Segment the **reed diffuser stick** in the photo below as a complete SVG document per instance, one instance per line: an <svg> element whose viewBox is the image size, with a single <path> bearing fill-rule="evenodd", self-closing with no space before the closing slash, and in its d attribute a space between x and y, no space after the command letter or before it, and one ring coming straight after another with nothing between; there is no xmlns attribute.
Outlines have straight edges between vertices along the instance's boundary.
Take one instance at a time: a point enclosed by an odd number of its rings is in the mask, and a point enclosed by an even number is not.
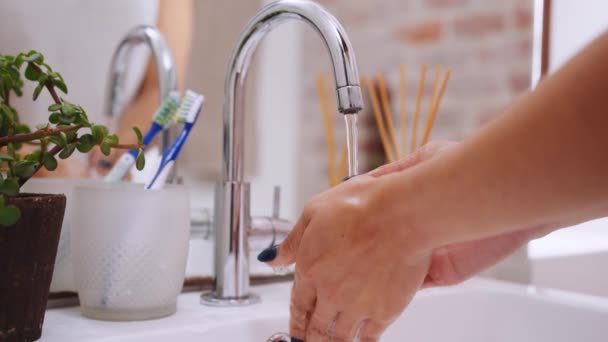
<svg viewBox="0 0 608 342"><path fill-rule="evenodd" d="M426 129L429 127L429 121L431 118L431 114L434 109L436 100L437 100L439 92L441 82L442 70L442 65L437 65L435 69L434 82L433 80L431 95L429 101L428 107L427 108L426 123L424 127L423 136L422 141L424 141L424 137L427 133ZM424 142L421 142L420 146L424 145Z"/></svg>
<svg viewBox="0 0 608 342"><path fill-rule="evenodd" d="M328 176L330 185L334 183L337 179L336 170L336 152L334 130L334 125L331 116L331 111L327 100L325 86L325 79L322 73L317 73L316 77L317 89L322 119L325 131L325 141L327 150L328 164Z"/></svg>
<svg viewBox="0 0 608 342"><path fill-rule="evenodd" d="M373 85L370 80L366 77L362 77L361 82L362 86L368 90L369 95L372 102L372 106L378 129L383 147L387 161L390 162L394 161L391 152L390 147L386 133L386 131L382 117L379 102Z"/></svg>
<svg viewBox="0 0 608 342"><path fill-rule="evenodd" d="M431 131L433 127L436 116L443 96L447 87L447 84L451 76L451 71L449 68L446 73L440 88L437 98L434 102L432 109L428 117L427 116L427 121L422 142L422 145L426 144L430 136Z"/></svg>
<svg viewBox="0 0 608 342"><path fill-rule="evenodd" d="M414 152L417 147L417 135L418 125L421 107L425 84L426 82L427 64L423 64L420 77L418 88L418 92L416 101L416 105L413 122L411 143L410 152Z"/></svg>
<svg viewBox="0 0 608 342"><path fill-rule="evenodd" d="M401 141L400 152L401 150L400 158L404 158L407 153L406 144L407 146L407 128L406 121L407 117L406 106L406 90L405 65L401 63L400 68L400 75L399 98L400 126L400 135Z"/></svg>
<svg viewBox="0 0 608 342"><path fill-rule="evenodd" d="M387 133L388 133L391 150L392 155L394 160L399 159L399 155L396 141L396 137L392 114L392 111L390 106L386 84L384 77L378 74L377 79L382 107L382 108L388 129Z"/></svg>

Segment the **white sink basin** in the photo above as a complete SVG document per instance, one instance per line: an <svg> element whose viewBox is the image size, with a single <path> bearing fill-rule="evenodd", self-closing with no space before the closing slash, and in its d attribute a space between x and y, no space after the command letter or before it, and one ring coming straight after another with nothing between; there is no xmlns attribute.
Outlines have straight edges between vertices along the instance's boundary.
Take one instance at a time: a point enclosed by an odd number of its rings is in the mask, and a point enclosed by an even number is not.
<svg viewBox="0 0 608 342"><path fill-rule="evenodd" d="M455 287L429 290L419 293L403 315L391 326L381 340L387 342L415 341L420 342L541 342L545 341L558 342L606 342L608 334L608 299L550 290L537 290L519 285L476 279ZM47 313L42 342L100 341L111 342L221 341L264 342L273 333L287 330L287 313L290 284L276 284L253 288L263 299L262 304L241 308L215 308L203 307L198 304L198 294L185 294L180 297L178 313L171 317L155 321L120 323L99 322L83 319L75 308L52 310Z"/></svg>

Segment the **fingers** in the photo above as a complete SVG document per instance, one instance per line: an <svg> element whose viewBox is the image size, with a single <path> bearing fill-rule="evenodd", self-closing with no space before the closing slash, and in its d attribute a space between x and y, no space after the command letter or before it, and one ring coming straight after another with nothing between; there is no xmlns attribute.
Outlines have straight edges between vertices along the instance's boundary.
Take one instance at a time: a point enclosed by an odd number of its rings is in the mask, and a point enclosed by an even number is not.
<svg viewBox="0 0 608 342"><path fill-rule="evenodd" d="M304 340L306 336L306 331L309 324L308 323L310 316L314 309L316 301L316 292L313 286L307 286L302 280L296 280L292 288L290 311L290 334L292 338L297 338Z"/></svg>
<svg viewBox="0 0 608 342"><path fill-rule="evenodd" d="M278 247L274 246L274 251L266 250L259 254L257 259L263 262L267 262L272 266L287 266L293 264L295 261L298 249L303 235L310 221L311 213L310 215L311 209L305 209L289 234L285 239Z"/></svg>
<svg viewBox="0 0 608 342"><path fill-rule="evenodd" d="M326 305L326 301L317 301L315 308L306 331L306 342L313 342L330 341L330 337L332 333L337 315L337 313L333 307Z"/></svg>
<svg viewBox="0 0 608 342"><path fill-rule="evenodd" d="M496 263L510 254L523 245L539 232L542 232L544 228L539 229L534 229L522 230L480 240L470 241L451 245L437 249L433 254L431 265L422 287L441 286L452 285L463 281L477 273Z"/></svg>
<svg viewBox="0 0 608 342"><path fill-rule="evenodd" d="M357 330L362 323L362 319L353 316L346 313L339 313L336 319L334 326L332 330L332 341L340 342L343 341L353 341L357 332Z"/></svg>
<svg viewBox="0 0 608 342"><path fill-rule="evenodd" d="M412 167L430 159L439 154L443 151L455 145L455 142L439 141L434 141L425 145L413 153L398 161L384 165L368 173L371 177L380 177L392 173L399 172Z"/></svg>
<svg viewBox="0 0 608 342"><path fill-rule="evenodd" d="M377 342L382 334L386 328L386 324L383 324L377 321L369 319L369 320L364 321L359 332L359 342Z"/></svg>

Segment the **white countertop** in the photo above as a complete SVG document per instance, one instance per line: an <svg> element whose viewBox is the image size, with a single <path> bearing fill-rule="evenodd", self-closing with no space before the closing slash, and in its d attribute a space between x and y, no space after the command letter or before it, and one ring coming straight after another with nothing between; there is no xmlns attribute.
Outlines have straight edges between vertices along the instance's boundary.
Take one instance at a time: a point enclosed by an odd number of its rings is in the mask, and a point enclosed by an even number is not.
<svg viewBox="0 0 608 342"><path fill-rule="evenodd" d="M199 303L200 292L186 293L179 296L177 313L168 317L154 320L130 322L111 322L88 319L80 313L79 307L74 307L48 310L45 317L41 342L112 342L136 340L146 341L145 336L156 336L161 335L168 331L174 331L178 329L184 331L190 330L200 332L222 325L255 318L271 318L288 314L288 304L286 300L289 296L291 286L288 282L253 287L252 291L262 297L262 303L249 306L225 308L217 308L204 306Z"/></svg>

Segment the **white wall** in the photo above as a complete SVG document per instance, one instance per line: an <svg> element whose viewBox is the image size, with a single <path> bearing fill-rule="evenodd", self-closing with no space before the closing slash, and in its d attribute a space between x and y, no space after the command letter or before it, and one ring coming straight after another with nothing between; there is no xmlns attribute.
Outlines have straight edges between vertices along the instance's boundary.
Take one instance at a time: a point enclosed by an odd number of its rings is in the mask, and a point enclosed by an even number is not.
<svg viewBox="0 0 608 342"><path fill-rule="evenodd" d="M608 1L604 0L553 0L552 9L550 47L550 71L554 71L583 47L608 27Z"/></svg>

